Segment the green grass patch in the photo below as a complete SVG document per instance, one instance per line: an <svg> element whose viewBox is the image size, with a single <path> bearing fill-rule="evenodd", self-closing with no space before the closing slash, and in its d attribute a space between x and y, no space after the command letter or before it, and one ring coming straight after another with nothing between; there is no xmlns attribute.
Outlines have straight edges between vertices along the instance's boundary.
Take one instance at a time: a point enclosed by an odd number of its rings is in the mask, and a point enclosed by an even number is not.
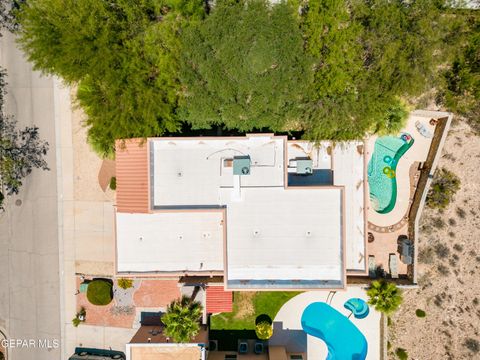
<svg viewBox="0 0 480 360"><path fill-rule="evenodd" d="M300 293L301 292L234 292L233 312L229 313L222 313L211 317L211 324L210 328L213 330L255 330L255 321L258 316L263 314L267 315L273 320L284 303Z"/></svg>
<svg viewBox="0 0 480 360"><path fill-rule="evenodd" d="M112 284L107 281L103 280L94 280L89 283L87 290L87 298L90 303L94 305L108 305L112 301L113 297L112 288Z"/></svg>

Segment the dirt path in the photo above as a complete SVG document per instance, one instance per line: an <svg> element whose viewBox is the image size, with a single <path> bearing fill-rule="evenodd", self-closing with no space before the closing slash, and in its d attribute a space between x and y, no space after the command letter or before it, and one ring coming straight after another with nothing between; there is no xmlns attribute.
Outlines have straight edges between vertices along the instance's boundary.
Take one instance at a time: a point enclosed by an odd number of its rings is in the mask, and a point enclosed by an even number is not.
<svg viewBox="0 0 480 360"><path fill-rule="evenodd" d="M461 188L448 208L442 212L427 208L423 215L419 249L419 289L404 291L404 305L392 319L390 330L391 351L400 348L406 349L411 360L480 359L480 175L480 137L475 135L465 123L461 122L453 124L443 151L443 155L439 165L455 173L461 180ZM426 318L418 318L415 313L416 309L423 309L426 313ZM395 355L390 354L390 359L396 359Z"/></svg>

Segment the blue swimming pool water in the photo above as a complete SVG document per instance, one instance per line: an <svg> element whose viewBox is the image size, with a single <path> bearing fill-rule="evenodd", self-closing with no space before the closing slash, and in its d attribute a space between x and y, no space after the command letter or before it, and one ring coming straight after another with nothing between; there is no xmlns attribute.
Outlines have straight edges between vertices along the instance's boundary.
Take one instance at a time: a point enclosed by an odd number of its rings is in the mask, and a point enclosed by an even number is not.
<svg viewBox="0 0 480 360"><path fill-rule="evenodd" d="M321 339L326 343L328 350L328 355L326 360L365 360L368 350L368 345L365 337L355 325L346 317L329 305L323 302L316 302L307 306L302 315L301 322L303 330L308 334Z"/></svg>
<svg viewBox="0 0 480 360"><path fill-rule="evenodd" d="M360 319L362 319L368 316L369 312L369 307L367 303L367 302L360 298L352 298L345 302L344 306L347 310L351 311L355 318Z"/></svg>
<svg viewBox="0 0 480 360"><path fill-rule="evenodd" d="M368 165L368 179L370 194L370 198L373 208L378 212L384 214L390 212L394 207L396 202L397 190L396 176L395 172L399 160L413 144L414 140L409 134L402 134L402 136L395 137L391 136L387 136L381 137L376 140L373 153ZM404 138L408 135L408 141Z"/></svg>

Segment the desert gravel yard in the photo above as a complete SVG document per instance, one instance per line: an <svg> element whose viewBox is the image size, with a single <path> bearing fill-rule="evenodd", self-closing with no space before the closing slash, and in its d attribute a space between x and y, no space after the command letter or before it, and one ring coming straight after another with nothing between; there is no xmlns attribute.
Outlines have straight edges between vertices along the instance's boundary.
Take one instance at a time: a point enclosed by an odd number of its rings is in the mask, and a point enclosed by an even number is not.
<svg viewBox="0 0 480 360"><path fill-rule="evenodd" d="M422 360L431 359L480 359L480 191L480 136L474 134L467 124L458 121L453 123L439 165L455 173L461 179L461 188L445 211L426 209L423 215L419 249L419 288L405 291L405 300L400 310L393 316L389 331L389 338L391 348L389 359L398 359L393 352L400 347L408 352L408 359ZM425 317L419 317L415 314L417 309L425 311Z"/></svg>

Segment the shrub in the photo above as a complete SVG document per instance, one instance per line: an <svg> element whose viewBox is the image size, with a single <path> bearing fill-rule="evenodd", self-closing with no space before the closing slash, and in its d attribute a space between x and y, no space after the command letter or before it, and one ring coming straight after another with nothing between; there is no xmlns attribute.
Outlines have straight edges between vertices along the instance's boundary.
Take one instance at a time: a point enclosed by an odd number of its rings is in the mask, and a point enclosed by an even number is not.
<svg viewBox="0 0 480 360"><path fill-rule="evenodd" d="M445 223L442 218L438 217L437 217L432 220L432 225L437 229L443 229L445 227Z"/></svg>
<svg viewBox="0 0 480 360"><path fill-rule="evenodd" d="M426 317L426 312L424 310L418 309L417 308L416 313L415 311L417 317L422 318Z"/></svg>
<svg viewBox="0 0 480 360"><path fill-rule="evenodd" d="M3 204L4 196L2 192L0 190L0 210L3 209Z"/></svg>
<svg viewBox="0 0 480 360"><path fill-rule="evenodd" d="M450 273L450 271L447 266L443 265L444 264L439 264L437 267L438 272L442 275L445 276L449 275Z"/></svg>
<svg viewBox="0 0 480 360"><path fill-rule="evenodd" d="M443 259L448 257L450 254L450 250L446 245L439 243L440 244L436 244L434 248L435 252L438 257Z"/></svg>
<svg viewBox="0 0 480 360"><path fill-rule="evenodd" d="M126 290L126 289L134 287L133 286L133 280L124 278L121 278L117 280L117 285L121 288Z"/></svg>
<svg viewBox="0 0 480 360"><path fill-rule="evenodd" d="M402 348L397 348L395 352L396 356L401 360L407 360L408 358L408 354L406 350Z"/></svg>
<svg viewBox="0 0 480 360"><path fill-rule="evenodd" d="M96 305L101 305L99 306L108 305L112 301L113 297L112 288L112 284L105 280L97 279L89 283L87 290L87 298L91 304Z"/></svg>
<svg viewBox="0 0 480 360"><path fill-rule="evenodd" d="M443 168L436 171L431 187L428 193L426 202L427 206L432 208L445 209L449 204L460 187L460 180L455 174L448 170Z"/></svg>
<svg viewBox="0 0 480 360"><path fill-rule="evenodd" d="M465 219L466 215L466 213L464 209L457 207L456 212L457 216L459 216L459 218L464 219Z"/></svg>
<svg viewBox="0 0 480 360"><path fill-rule="evenodd" d="M471 338L467 338L464 343L464 346L472 352L475 353L475 354L480 352L480 344L478 341L478 340Z"/></svg>
<svg viewBox="0 0 480 360"><path fill-rule="evenodd" d="M367 291L367 295L369 296L368 304L375 306L376 310L388 315L396 311L402 303L403 299L401 290L393 283L382 280L373 281L370 287Z"/></svg>
<svg viewBox="0 0 480 360"><path fill-rule="evenodd" d="M268 322L266 321L262 321L256 325L255 330L258 339L263 340L268 340L273 334L273 329L272 325Z"/></svg>
<svg viewBox="0 0 480 360"><path fill-rule="evenodd" d="M78 327L81 322L85 321L86 311L84 307L81 307L80 311L78 312L77 313L74 319L72 319L72 323L74 327Z"/></svg>
<svg viewBox="0 0 480 360"><path fill-rule="evenodd" d="M116 177L112 177L110 180L109 186L111 190L116 190L116 185L117 187L116 181Z"/></svg>
<svg viewBox="0 0 480 360"><path fill-rule="evenodd" d="M462 252L464 248L463 245L459 244L454 244L453 248L455 251Z"/></svg>
<svg viewBox="0 0 480 360"><path fill-rule="evenodd" d="M430 246L426 246L428 247L423 247L419 250L418 255L418 260L420 263L427 264L432 264L434 259L434 251L432 247Z"/></svg>

